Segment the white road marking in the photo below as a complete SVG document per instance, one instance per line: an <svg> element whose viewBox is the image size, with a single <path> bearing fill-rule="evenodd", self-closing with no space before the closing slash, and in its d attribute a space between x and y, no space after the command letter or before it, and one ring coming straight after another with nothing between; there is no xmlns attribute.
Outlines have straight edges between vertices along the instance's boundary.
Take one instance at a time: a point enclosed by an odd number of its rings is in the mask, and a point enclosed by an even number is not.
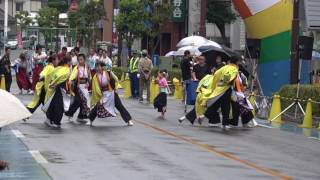
<svg viewBox="0 0 320 180"><path fill-rule="evenodd" d="M18 138L25 138L25 136L18 130L11 130L14 135Z"/></svg>
<svg viewBox="0 0 320 180"><path fill-rule="evenodd" d="M33 157L39 164L47 164L48 162L41 154L39 151L35 150L30 150L29 152Z"/></svg>

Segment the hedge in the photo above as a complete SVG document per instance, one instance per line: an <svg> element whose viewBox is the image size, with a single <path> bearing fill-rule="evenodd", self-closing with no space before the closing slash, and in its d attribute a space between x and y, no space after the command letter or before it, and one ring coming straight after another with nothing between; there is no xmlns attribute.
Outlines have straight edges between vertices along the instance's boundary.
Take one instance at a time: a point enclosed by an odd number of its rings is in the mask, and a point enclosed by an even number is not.
<svg viewBox="0 0 320 180"><path fill-rule="evenodd" d="M320 102L320 85L300 85L300 89L299 96L300 99L307 100L310 98L315 101ZM284 85L280 90L278 93L281 97L296 98L297 86L298 85ZM314 115L319 117L320 113L320 105L318 104L313 104L313 113ZM283 100L281 101L282 109L283 109L287 107L294 101ZM306 108L306 102L302 102L301 104L304 109ZM294 112L296 108L292 108L290 111L290 112Z"/></svg>
<svg viewBox="0 0 320 180"><path fill-rule="evenodd" d="M168 76L168 80L171 81L172 81L173 78L176 78L180 80L181 78L181 70L179 69L174 69L170 71L168 71L169 78ZM117 76L120 79L123 73L127 73L128 71L129 70L125 67L113 67L112 70ZM155 77L157 76L157 72L160 70L158 68L154 68L152 71L152 75Z"/></svg>

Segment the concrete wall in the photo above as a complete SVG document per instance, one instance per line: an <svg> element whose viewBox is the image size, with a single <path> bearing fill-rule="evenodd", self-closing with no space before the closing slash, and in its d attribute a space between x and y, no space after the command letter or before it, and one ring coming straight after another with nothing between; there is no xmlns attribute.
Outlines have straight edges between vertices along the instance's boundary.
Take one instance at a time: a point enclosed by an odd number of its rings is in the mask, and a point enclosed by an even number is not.
<svg viewBox="0 0 320 180"><path fill-rule="evenodd" d="M192 35L193 34L198 33L200 28L200 16L201 0L189 0L189 6L188 4L189 9L188 20L188 36Z"/></svg>

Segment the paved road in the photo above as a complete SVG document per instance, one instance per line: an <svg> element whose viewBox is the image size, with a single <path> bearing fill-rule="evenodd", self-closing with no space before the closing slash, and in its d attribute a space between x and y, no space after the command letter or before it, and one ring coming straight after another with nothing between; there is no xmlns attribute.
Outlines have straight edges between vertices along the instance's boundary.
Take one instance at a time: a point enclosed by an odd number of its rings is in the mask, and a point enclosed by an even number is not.
<svg viewBox="0 0 320 180"><path fill-rule="evenodd" d="M105 179L112 180L178 180L237 179L249 180L254 179L320 179L320 144L318 140L310 139L302 135L261 127L249 130L235 129L226 132L216 128L210 128L197 126L193 127L187 123L178 126L177 120L183 113L183 106L177 101L170 100L166 121L162 120L151 106L131 100L123 100L125 104L135 119L135 126L127 127L119 117L110 119L97 119L93 127L67 122L65 117L61 130L52 130L43 125L45 116L39 109L27 123L16 123L10 127L15 130L19 130L25 137L21 139L27 146L29 150L39 151L45 159L41 164L52 178L59 180L65 179L72 180L101 180ZM20 99L26 103L30 100L32 96L24 95Z"/></svg>

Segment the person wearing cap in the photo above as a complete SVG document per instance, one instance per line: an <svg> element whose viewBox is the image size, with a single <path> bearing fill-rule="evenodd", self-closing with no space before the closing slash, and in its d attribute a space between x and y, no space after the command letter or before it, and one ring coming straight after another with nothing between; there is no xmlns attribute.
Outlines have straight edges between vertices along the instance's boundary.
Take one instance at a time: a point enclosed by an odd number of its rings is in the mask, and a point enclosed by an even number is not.
<svg viewBox="0 0 320 180"><path fill-rule="evenodd" d="M147 100L149 103L150 99L150 83L151 75L153 67L152 61L148 58L148 52L147 50L143 50L142 53L142 58L140 59L138 67L140 75L140 82L139 101L142 102L143 102L143 90L146 89L147 89Z"/></svg>
<svg viewBox="0 0 320 180"><path fill-rule="evenodd" d="M139 79L138 68L140 56L139 58L137 51L133 51L132 54L132 56L129 62L129 76L130 80L131 96L132 98L136 98L139 97Z"/></svg>

